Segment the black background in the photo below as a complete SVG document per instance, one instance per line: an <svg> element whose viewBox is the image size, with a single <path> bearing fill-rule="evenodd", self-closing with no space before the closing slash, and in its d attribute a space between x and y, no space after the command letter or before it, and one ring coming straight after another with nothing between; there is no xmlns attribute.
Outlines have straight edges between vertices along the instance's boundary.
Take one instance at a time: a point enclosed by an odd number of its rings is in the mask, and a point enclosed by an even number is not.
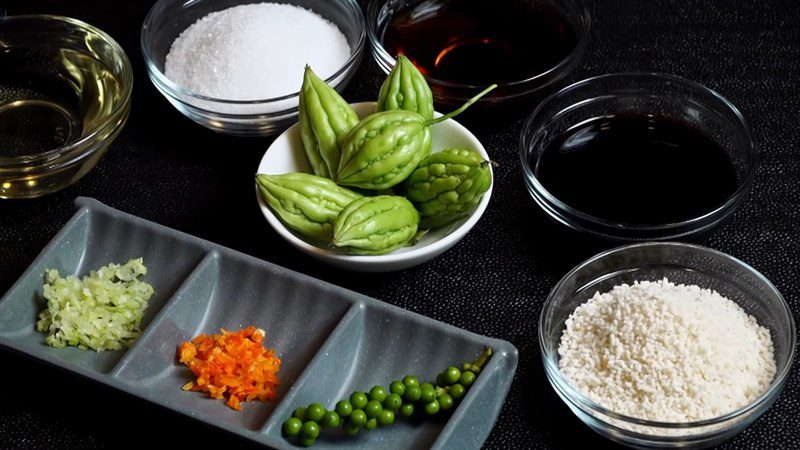
<svg viewBox="0 0 800 450"><path fill-rule="evenodd" d="M302 256L276 235L261 216L254 199L252 176L270 138L237 138L216 134L196 125L175 111L148 81L139 47L140 26L153 1L73 0L0 0L0 14L47 13L71 16L100 27L121 43L131 59L135 79L133 105L129 122L102 163L75 186L35 201L0 201L0 292L7 290L74 211L73 199L80 195L94 197L111 206L478 333L509 340L520 350L519 368L507 400L486 448L595 448L614 447L575 418L549 387L541 366L536 331L541 305L555 282L576 263L613 244L582 238L551 224L524 190L518 159L518 139L523 117L489 125L474 122L469 125L498 164L494 194L487 212L473 231L450 251L430 263L398 273L364 275L332 269ZM589 76L618 71L660 71L687 77L715 89L739 107L752 125L761 160L752 194L730 221L696 241L731 254L753 265L776 285L796 312L800 311L800 189L798 114L800 78L800 4L796 0L744 1L675 0L665 1L597 0L590 47L578 69L560 85ZM6 352L0 353L0 447L113 448L123 443L155 443L154 435L176 440L186 447L221 445L248 448L247 442L139 400ZM794 369L782 396L763 417L722 448L797 448L800 440L800 378ZM374 100L383 77L368 54L345 95L349 101Z"/></svg>

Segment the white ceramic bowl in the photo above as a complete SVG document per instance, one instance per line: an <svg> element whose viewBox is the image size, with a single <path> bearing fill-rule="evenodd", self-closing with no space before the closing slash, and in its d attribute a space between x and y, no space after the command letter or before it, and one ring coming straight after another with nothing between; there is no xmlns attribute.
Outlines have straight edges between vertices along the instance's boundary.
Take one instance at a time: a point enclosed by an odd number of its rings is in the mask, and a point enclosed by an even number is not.
<svg viewBox="0 0 800 450"><path fill-rule="evenodd" d="M351 270L367 272L386 272L404 269L426 262L446 251L467 234L478 221L488 205L492 192L493 182L475 209L463 220L446 227L429 232L415 246L403 248L384 255L346 255L331 249L321 248L309 242L289 229L275 216L262 199L256 187L256 195L261 211L273 229L292 245L301 251L333 266ZM280 174L292 172L300 172L313 173L308 163L299 134L299 128L296 123L275 139L260 162L257 173L262 174ZM477 151L486 159L490 159L485 149L472 133L454 120L450 119L432 127L432 148L434 152L453 147L467 148ZM364 117L374 111L375 102L365 102L352 104L359 117Z"/></svg>

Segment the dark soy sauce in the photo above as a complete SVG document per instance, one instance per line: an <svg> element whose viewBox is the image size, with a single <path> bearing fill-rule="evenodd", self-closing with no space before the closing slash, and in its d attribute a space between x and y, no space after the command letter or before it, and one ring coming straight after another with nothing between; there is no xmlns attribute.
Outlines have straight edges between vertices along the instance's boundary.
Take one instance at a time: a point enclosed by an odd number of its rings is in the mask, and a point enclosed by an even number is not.
<svg viewBox="0 0 800 450"><path fill-rule="evenodd" d="M438 80L465 84L482 85L523 80L552 69L576 47L576 34L566 19L550 6L519 0L425 0L399 13L390 22L383 37L383 45L391 55L404 54L427 76Z"/></svg>
<svg viewBox="0 0 800 450"><path fill-rule="evenodd" d="M554 140L545 148L534 169L537 177L545 189L567 205L598 218L618 223L633 224L654 224L673 223L691 219L709 212L722 205L737 189L736 171L727 153L709 137L691 126L668 119L643 115L599 117L575 126Z"/></svg>

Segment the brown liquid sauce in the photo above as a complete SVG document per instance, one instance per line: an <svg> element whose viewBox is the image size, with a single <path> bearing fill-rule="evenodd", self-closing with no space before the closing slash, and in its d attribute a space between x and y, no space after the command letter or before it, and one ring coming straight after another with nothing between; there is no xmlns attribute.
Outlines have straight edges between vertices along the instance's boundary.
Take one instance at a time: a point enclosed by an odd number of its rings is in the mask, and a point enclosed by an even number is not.
<svg viewBox="0 0 800 450"><path fill-rule="evenodd" d="M736 170L727 152L710 137L689 125L665 118L642 115L619 115L608 117L599 117L571 128L548 144L537 161L529 161L538 179L545 189L568 206L601 219L624 224L650 225L681 222L710 212L721 206L733 195L737 188Z"/></svg>
<svg viewBox="0 0 800 450"><path fill-rule="evenodd" d="M544 4L535 5L519 0L427 0L416 4L397 14L388 25L383 38L383 45L392 56L404 53L428 77L437 80L463 84L482 85L520 81L548 71L569 55L576 46L576 33L564 17L551 7Z"/></svg>

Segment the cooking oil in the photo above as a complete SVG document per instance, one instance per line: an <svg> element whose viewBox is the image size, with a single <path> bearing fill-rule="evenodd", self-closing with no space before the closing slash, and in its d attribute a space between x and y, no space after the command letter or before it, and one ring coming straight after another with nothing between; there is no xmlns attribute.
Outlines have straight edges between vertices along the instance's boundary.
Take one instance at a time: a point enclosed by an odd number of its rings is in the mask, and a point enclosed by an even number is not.
<svg viewBox="0 0 800 450"><path fill-rule="evenodd" d="M59 148L77 141L94 131L111 113L123 99L122 82L108 66L90 54L63 48L0 47L0 132L0 158L31 156Z"/></svg>

